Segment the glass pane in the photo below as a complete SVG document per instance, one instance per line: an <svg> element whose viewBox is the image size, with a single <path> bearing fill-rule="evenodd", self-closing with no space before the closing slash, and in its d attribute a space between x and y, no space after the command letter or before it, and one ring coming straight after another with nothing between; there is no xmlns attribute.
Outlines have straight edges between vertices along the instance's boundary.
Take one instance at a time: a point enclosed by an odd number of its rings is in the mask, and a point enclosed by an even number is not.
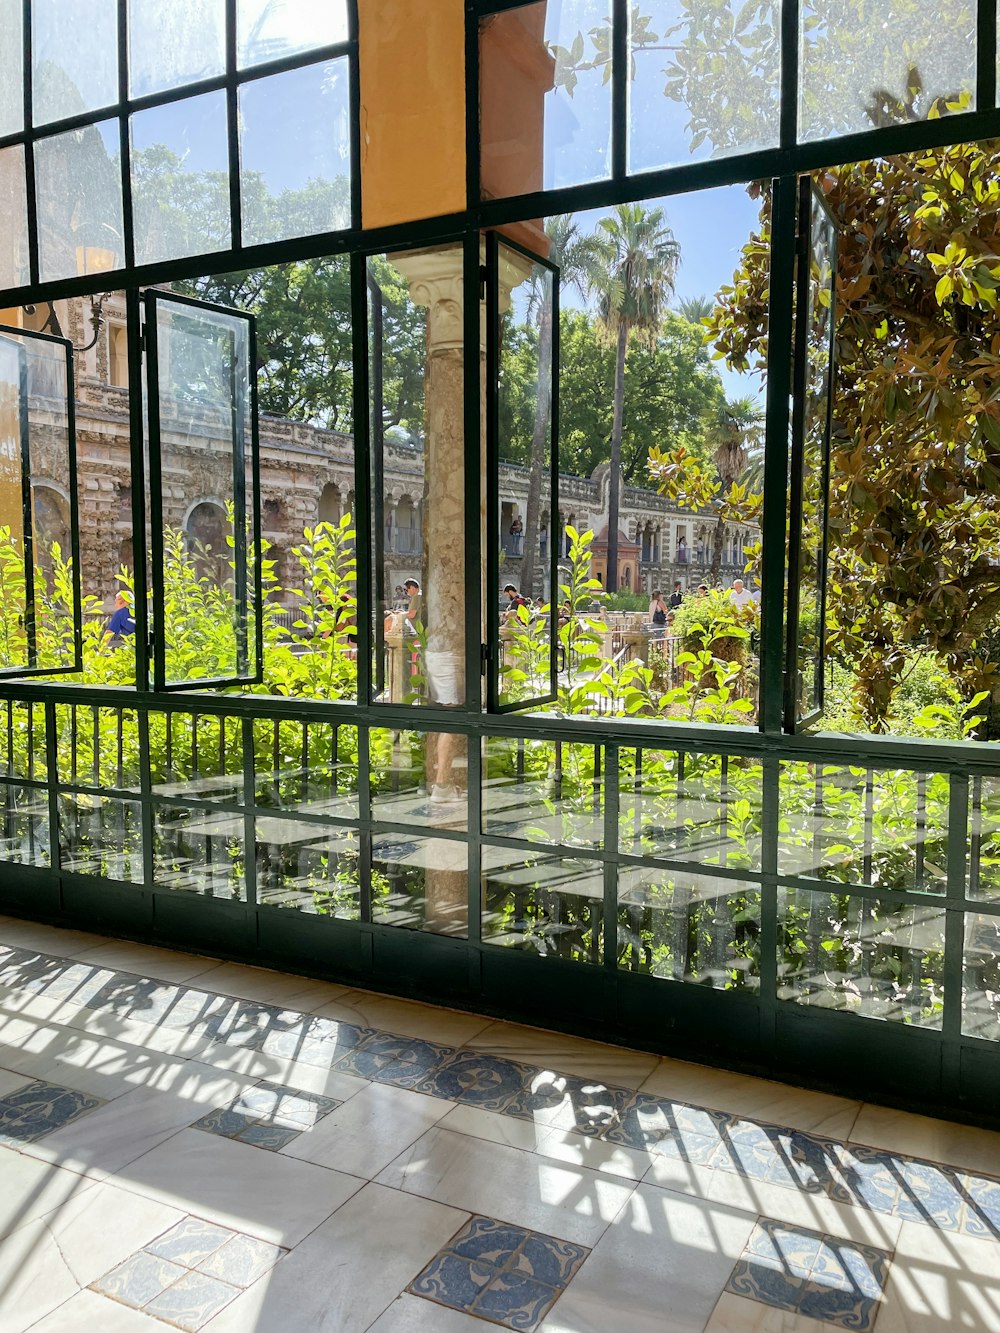
<svg viewBox="0 0 1000 1333"><path fill-rule="evenodd" d="M494 486L500 548L500 583L491 606L499 642L497 698L501 706L550 696L556 627L571 621L568 605L565 615L551 613L552 570L557 557L546 530L552 512L553 396L556 278L552 270L502 243L498 247L499 354L497 395L497 463L508 479L512 464L521 472L514 486ZM544 549L538 534L546 528Z"/></svg>
<svg viewBox="0 0 1000 1333"><path fill-rule="evenodd" d="M23 4L22 0L0 0L0 137L23 130ZM3 184L0 180L0 195L3 191Z"/></svg>
<svg viewBox="0 0 1000 1333"><path fill-rule="evenodd" d="M482 937L491 944L516 948L544 957L555 957L574 962L601 963L603 955L602 925L603 871L602 863L486 845L481 850L482 884Z"/></svg>
<svg viewBox="0 0 1000 1333"><path fill-rule="evenodd" d="M79 612L72 573L75 516L69 511L74 462L69 426L68 351L62 343L10 332L0 335L0 581L0 672L44 668L55 671L73 666L76 655L76 628Z"/></svg>
<svg viewBox="0 0 1000 1333"><path fill-rule="evenodd" d="M465 702L465 621L466 532L464 492L463 251L452 246L372 259L369 264L372 494L375 517L372 554L375 583L375 701L455 707Z"/></svg>
<svg viewBox="0 0 1000 1333"><path fill-rule="evenodd" d="M225 0L136 0L128 0L129 60L129 78L130 92L133 98L171 89L202 79L213 77L225 73Z"/></svg>
<svg viewBox="0 0 1000 1333"><path fill-rule="evenodd" d="M49 281L120 268L124 262L119 122L109 119L85 128L37 140L34 151L38 224L40 281Z"/></svg>
<svg viewBox="0 0 1000 1333"><path fill-rule="evenodd" d="M26 865L47 866L51 864L47 790L43 788L26 787L5 783L0 785L0 860Z"/></svg>
<svg viewBox="0 0 1000 1333"><path fill-rule="evenodd" d="M779 889L778 916L778 994L781 999L917 1026L940 1029L943 1015L945 911L935 906L896 906L890 899L866 898L798 889Z"/></svg>
<svg viewBox="0 0 1000 1333"><path fill-rule="evenodd" d="M836 274L836 231L831 218L808 185L803 187L802 201L808 200L809 216L799 221L807 230L808 248L800 274L808 264L806 281L799 288L801 304L796 317L804 321L796 341L796 353L803 356L803 365L795 367L799 417L795 425L790 540L798 546L797 575L794 591L796 638L795 646L793 714L788 723L793 726L817 714L823 703L826 626L825 619L827 519ZM801 453L801 478L797 476L796 458Z"/></svg>
<svg viewBox="0 0 1000 1333"><path fill-rule="evenodd" d="M243 804L243 735L241 718L181 713L149 713L151 779L155 795L231 804Z"/></svg>
<svg viewBox="0 0 1000 1333"><path fill-rule="evenodd" d="M32 91L34 124L38 125L118 103L117 0L32 0Z"/></svg>
<svg viewBox="0 0 1000 1333"><path fill-rule="evenodd" d="M484 741L482 809L483 832L541 843L596 848L603 846L603 750L598 746L494 737Z"/></svg>
<svg viewBox="0 0 1000 1333"><path fill-rule="evenodd" d="M373 834L371 885L373 921L385 925L463 937L467 935L468 909L468 847L464 841L398 834Z"/></svg>
<svg viewBox="0 0 1000 1333"><path fill-rule="evenodd" d="M358 818L358 732L356 727L274 719L254 719L256 805L263 807L320 814L333 819L353 820Z"/></svg>
<svg viewBox="0 0 1000 1333"><path fill-rule="evenodd" d="M322 4L305 3L301 0L237 0L237 59L241 68L255 65L346 40L348 36L348 16L346 0L323 0Z"/></svg>
<svg viewBox="0 0 1000 1333"><path fill-rule="evenodd" d="M0 704L0 777L44 780L47 775L46 748L46 729L43 705L8 699Z"/></svg>
<svg viewBox="0 0 1000 1333"><path fill-rule="evenodd" d="M196 893L208 897L246 901L244 818L240 815L154 803L154 874L157 888Z"/></svg>
<svg viewBox="0 0 1000 1333"><path fill-rule="evenodd" d="M138 720L135 712L121 708L101 708L91 705L56 705L57 753L59 780L63 783L100 789L139 790L141 779Z"/></svg>
<svg viewBox="0 0 1000 1333"><path fill-rule="evenodd" d="M370 732L371 811L373 820L397 824L466 830L468 826L468 788L467 737L447 732L425 733L377 728Z"/></svg>
<svg viewBox="0 0 1000 1333"><path fill-rule="evenodd" d="M943 893L947 880L949 778L941 774L790 763L781 765L778 873L891 889Z"/></svg>
<svg viewBox="0 0 1000 1333"><path fill-rule="evenodd" d="M60 794L59 807L60 867L65 872L102 876L108 879L142 883L144 875L142 851L141 808L138 802L128 802L93 794Z"/></svg>
<svg viewBox="0 0 1000 1333"><path fill-rule="evenodd" d="M131 160L136 263L149 263L229 248L231 238L225 93L219 91L139 112L130 118Z"/></svg>
<svg viewBox="0 0 1000 1333"><path fill-rule="evenodd" d="M1000 901L1000 779L975 776L970 779L970 839L968 863L968 894L969 898Z"/></svg>
<svg viewBox="0 0 1000 1333"><path fill-rule="evenodd" d="M149 296L155 311L158 394L153 407L156 428L151 451L151 488L159 488L163 525L161 567L154 571L154 594L162 597L162 635L156 644L165 683L253 676L257 667L255 631L259 610L253 576L254 480L250 388L250 325L247 318L169 302L169 298Z"/></svg>
<svg viewBox="0 0 1000 1333"><path fill-rule="evenodd" d="M348 60L341 59L251 81L239 89L242 220L245 246L344 228L350 225L350 125Z"/></svg>
<svg viewBox="0 0 1000 1333"><path fill-rule="evenodd" d="M691 874L655 867L621 868L618 884L618 967L623 970L726 990L758 991L760 986L760 887L714 876Z"/></svg>
<svg viewBox="0 0 1000 1333"><path fill-rule="evenodd" d="M605 179L610 175L611 104L609 7L605 0L562 0L561 5L541 1L483 19L480 24L480 87L481 181L483 197L499 197Z"/></svg>
<svg viewBox="0 0 1000 1333"><path fill-rule="evenodd" d="M1000 1041L1000 917L969 913L965 918L964 980L962 1029L964 1034L991 1041Z"/></svg>
<svg viewBox="0 0 1000 1333"><path fill-rule="evenodd" d="M974 105L976 54L976 7L972 0L940 0L933 5L913 5L904 0L838 0L832 7L827 0L803 0L800 21L800 72L799 139L816 139L926 118L939 98L965 110Z"/></svg>
<svg viewBox="0 0 1000 1333"><path fill-rule="evenodd" d="M256 856L257 898L260 905L292 909L316 915L358 920L360 916L360 878L356 832L328 829L319 824L267 816L256 818Z"/></svg>
<svg viewBox="0 0 1000 1333"><path fill-rule="evenodd" d="M760 762L746 757L672 752L655 749L621 752L619 834L621 851L634 855L655 856L675 861L724 866L737 870L758 870L761 864L763 770Z"/></svg>
<svg viewBox="0 0 1000 1333"><path fill-rule="evenodd" d="M27 203L23 147L16 145L0 150L0 287L26 286L30 282Z"/></svg>
<svg viewBox="0 0 1000 1333"><path fill-rule="evenodd" d="M637 172L698 160L777 145L779 128L780 40L778 5L746 4L739 0L644 0L631 6L628 169Z"/></svg>

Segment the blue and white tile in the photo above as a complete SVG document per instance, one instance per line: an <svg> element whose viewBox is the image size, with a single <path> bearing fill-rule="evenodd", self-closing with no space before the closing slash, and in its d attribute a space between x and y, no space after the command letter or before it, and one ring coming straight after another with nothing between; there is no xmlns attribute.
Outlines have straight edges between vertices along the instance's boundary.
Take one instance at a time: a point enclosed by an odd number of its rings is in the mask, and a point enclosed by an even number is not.
<svg viewBox="0 0 1000 1333"><path fill-rule="evenodd" d="M497 1274L497 1270L489 1264L456 1255L449 1250L436 1256L414 1280L407 1289L413 1294L462 1311L471 1312L478 1298Z"/></svg>
<svg viewBox="0 0 1000 1333"><path fill-rule="evenodd" d="M453 1053L452 1048L416 1039L397 1037L387 1034L373 1034L352 1050L338 1063L338 1070L372 1080L412 1089L418 1087L445 1058Z"/></svg>
<svg viewBox="0 0 1000 1333"><path fill-rule="evenodd" d="M495 1219L476 1215L449 1241L446 1249L464 1259L483 1263L498 1268L505 1266L525 1242L531 1233L524 1228Z"/></svg>
<svg viewBox="0 0 1000 1333"><path fill-rule="evenodd" d="M53 1133L99 1107L102 1100L68 1087L37 1080L11 1093L0 1102L0 1143L15 1145L28 1143Z"/></svg>
<svg viewBox="0 0 1000 1333"><path fill-rule="evenodd" d="M686 1332L703 1329L754 1227L755 1216L641 1183L619 1212L543 1323L544 1333L607 1333L607 1329L626 1328L632 1333L662 1333L669 1312L669 1329Z"/></svg>
<svg viewBox="0 0 1000 1333"><path fill-rule="evenodd" d="M303 1131L295 1128L287 1128L263 1122L257 1122L249 1125L237 1135L238 1141L269 1151L278 1152L287 1147L297 1139Z"/></svg>
<svg viewBox="0 0 1000 1333"><path fill-rule="evenodd" d="M1000 1240L1000 1181L970 1173L963 1178L963 1193L966 1201L963 1230L970 1236Z"/></svg>
<svg viewBox="0 0 1000 1333"><path fill-rule="evenodd" d="M212 1256L219 1249L238 1236L234 1231L190 1215L145 1246L149 1252L188 1268L197 1267Z"/></svg>
<svg viewBox="0 0 1000 1333"><path fill-rule="evenodd" d="M202 1272L241 1288L246 1288L270 1270L288 1251L279 1246L247 1235L233 1235L211 1254L195 1265Z"/></svg>
<svg viewBox="0 0 1000 1333"><path fill-rule="evenodd" d="M835 1163L828 1192L835 1201L853 1204L862 1208L885 1213L894 1213L900 1193L902 1177L899 1161L893 1154L878 1149L852 1144L837 1146L834 1150Z"/></svg>
<svg viewBox="0 0 1000 1333"><path fill-rule="evenodd" d="M794 1227L769 1219L762 1219L756 1226L745 1251L744 1259L756 1266L770 1268L796 1279L805 1279L810 1276L823 1248L824 1238L821 1234Z"/></svg>
<svg viewBox="0 0 1000 1333"><path fill-rule="evenodd" d="M143 1251L139 1251L117 1267L92 1283L96 1291L138 1308L144 1307L164 1290L185 1275L187 1270L171 1261Z"/></svg>
<svg viewBox="0 0 1000 1333"><path fill-rule="evenodd" d="M246 1333L250 1330L307 1330L311 1333L364 1333L397 1298L400 1293L467 1220L467 1213L375 1185L367 1185L205 1327L208 1333Z"/></svg>
<svg viewBox="0 0 1000 1333"><path fill-rule="evenodd" d="M390 1085L364 1082L359 1092L320 1120L313 1129L300 1135L283 1151L284 1155L335 1169L341 1169L367 1179L375 1177L408 1146L449 1113L450 1103Z"/></svg>
<svg viewBox="0 0 1000 1333"><path fill-rule="evenodd" d="M493 1278L476 1302L475 1311L481 1318L494 1321L504 1327L533 1333L560 1294L558 1290L540 1283L518 1272L504 1272Z"/></svg>
<svg viewBox="0 0 1000 1333"><path fill-rule="evenodd" d="M224 1107L215 1110L193 1122L191 1127L203 1131L234 1138L256 1122L254 1117L246 1112Z"/></svg>
<svg viewBox="0 0 1000 1333"><path fill-rule="evenodd" d="M952 1166L960 1170L996 1176L1000 1157L1000 1136L998 1132L865 1103L849 1136L831 1133L831 1137L849 1137L852 1143L858 1143L914 1158Z"/></svg>
<svg viewBox="0 0 1000 1333"><path fill-rule="evenodd" d="M487 1111L502 1112L519 1096L536 1072L529 1066L486 1054L460 1050L443 1058L427 1077L417 1085L416 1090L429 1095L477 1107Z"/></svg>
<svg viewBox="0 0 1000 1333"><path fill-rule="evenodd" d="M890 1256L885 1252L869 1247L864 1247L825 1237L816 1258L810 1277L813 1282L853 1293L872 1300L878 1300L885 1286Z"/></svg>
<svg viewBox="0 0 1000 1333"><path fill-rule="evenodd" d="M537 1072L524 1089L506 1108L506 1114L594 1136L601 1136L617 1127L621 1122L622 1115L633 1095L629 1089L608 1086L599 1082L545 1070Z"/></svg>
<svg viewBox="0 0 1000 1333"><path fill-rule="evenodd" d="M879 1302L872 1298L810 1280L803 1285L798 1308L801 1314L836 1327L867 1333L872 1329L879 1312Z"/></svg>
<svg viewBox="0 0 1000 1333"><path fill-rule="evenodd" d="M192 1271L187 1273L145 1306L147 1313L177 1326L191 1333L195 1333L239 1295L239 1289L203 1272Z"/></svg>
<svg viewBox="0 0 1000 1333"><path fill-rule="evenodd" d="M904 1158L900 1160L901 1184L895 1212L905 1220L921 1222L946 1230L957 1230L961 1227L966 1200L963 1177L957 1170L930 1163Z"/></svg>
<svg viewBox="0 0 1000 1333"><path fill-rule="evenodd" d="M835 1333L836 1325L818 1322L799 1313L764 1305L756 1301L724 1292L720 1298L703 1333Z"/></svg>
<svg viewBox="0 0 1000 1333"><path fill-rule="evenodd" d="M536 1233L529 1233L511 1267L511 1271L522 1274L536 1281L552 1287L562 1289L571 1281L590 1252L589 1248Z"/></svg>
<svg viewBox="0 0 1000 1333"><path fill-rule="evenodd" d="M570 1036L497 1020L465 1041L464 1047L512 1061L633 1090L637 1089L659 1064L658 1058L645 1052L633 1051L582 1038Z"/></svg>
<svg viewBox="0 0 1000 1333"><path fill-rule="evenodd" d="M435 1127L427 1132L378 1175L379 1183L481 1215L503 1218L519 1226L592 1247L633 1194L633 1182L556 1161L543 1156Z"/></svg>
<svg viewBox="0 0 1000 1333"><path fill-rule="evenodd" d="M736 1263L725 1289L733 1294L761 1302L775 1308L791 1311L797 1309L806 1280L753 1258L742 1258Z"/></svg>

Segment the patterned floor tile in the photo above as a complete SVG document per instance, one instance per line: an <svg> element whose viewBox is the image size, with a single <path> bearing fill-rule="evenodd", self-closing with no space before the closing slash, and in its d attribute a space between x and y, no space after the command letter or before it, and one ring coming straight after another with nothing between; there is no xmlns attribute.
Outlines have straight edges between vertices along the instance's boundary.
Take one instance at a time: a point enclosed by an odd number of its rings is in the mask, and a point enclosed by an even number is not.
<svg viewBox="0 0 1000 1333"><path fill-rule="evenodd" d="M140 1251L92 1285L95 1290L136 1308L141 1308L158 1296L168 1287L185 1275L186 1269L175 1263L155 1255Z"/></svg>
<svg viewBox="0 0 1000 1333"><path fill-rule="evenodd" d="M532 1331L537 1328L590 1252L588 1248L486 1217L474 1216L413 1281L407 1291L448 1307L512 1329Z"/></svg>
<svg viewBox="0 0 1000 1333"><path fill-rule="evenodd" d="M339 1100L270 1083L261 1083L240 1093L229 1106L218 1108L194 1122L192 1127L277 1152L292 1142L341 1104Z"/></svg>
<svg viewBox="0 0 1000 1333"><path fill-rule="evenodd" d="M145 1313L170 1322L191 1333L195 1333L239 1294L240 1289L202 1272L190 1271L144 1306Z"/></svg>
<svg viewBox="0 0 1000 1333"><path fill-rule="evenodd" d="M194 1217L187 1217L148 1245L146 1249L153 1254L189 1268L197 1267L212 1256L221 1247L237 1237L237 1232Z"/></svg>
<svg viewBox="0 0 1000 1333"><path fill-rule="evenodd" d="M22 1143L33 1142L59 1129L104 1104L103 1100L63 1086L40 1081L35 1081L0 1099L0 1142L15 1146Z"/></svg>
<svg viewBox="0 0 1000 1333"><path fill-rule="evenodd" d="M1000 1240L1000 1181L977 1176L966 1175L962 1183L965 1206L963 1231L969 1235Z"/></svg>
<svg viewBox="0 0 1000 1333"><path fill-rule="evenodd" d="M595 1137L607 1135L620 1125L627 1107L635 1095L628 1089L608 1087L596 1080L560 1074L550 1071L540 1071L506 1108L505 1113L519 1118L540 1121Z"/></svg>
<svg viewBox="0 0 1000 1333"><path fill-rule="evenodd" d="M347 1054L337 1065L338 1071L405 1088L416 1089L445 1058L456 1053L453 1048L417 1039L404 1038L382 1033L374 1033Z"/></svg>
<svg viewBox="0 0 1000 1333"><path fill-rule="evenodd" d="M249 1286L272 1267L287 1251L277 1245L238 1233L196 1266L200 1271L240 1287Z"/></svg>
<svg viewBox="0 0 1000 1333"><path fill-rule="evenodd" d="M766 1305L862 1333L873 1328L888 1277L889 1255L885 1251L763 1218L752 1231L743 1254L732 1271L726 1290Z"/></svg>
<svg viewBox="0 0 1000 1333"><path fill-rule="evenodd" d="M501 1058L472 1051L457 1051L445 1058L414 1090L430 1095L474 1106L484 1110L500 1112L506 1109L523 1091L537 1073L532 1067Z"/></svg>

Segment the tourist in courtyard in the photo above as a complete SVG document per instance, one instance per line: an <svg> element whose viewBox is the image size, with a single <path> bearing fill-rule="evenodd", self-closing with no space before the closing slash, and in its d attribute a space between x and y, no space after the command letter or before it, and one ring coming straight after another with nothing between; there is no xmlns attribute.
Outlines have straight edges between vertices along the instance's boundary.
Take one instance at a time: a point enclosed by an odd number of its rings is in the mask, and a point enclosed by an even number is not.
<svg viewBox="0 0 1000 1333"><path fill-rule="evenodd" d="M523 524L519 515L515 515L509 527L509 535L511 539L511 553L515 555L520 555L523 537Z"/></svg>
<svg viewBox="0 0 1000 1333"><path fill-rule="evenodd" d="M516 588L513 584L509 583L502 589L507 602L502 609L502 623L507 624L518 619L518 611L521 606L529 606L528 601Z"/></svg>
<svg viewBox="0 0 1000 1333"><path fill-rule="evenodd" d="M662 639L664 636L668 618L667 606L660 591L656 590L651 595L649 612L653 628L652 633L653 639Z"/></svg>
<svg viewBox="0 0 1000 1333"><path fill-rule="evenodd" d="M670 596L669 601L669 608L674 611L681 606L683 599L682 586L680 581L675 581L673 591Z"/></svg>
<svg viewBox="0 0 1000 1333"><path fill-rule="evenodd" d="M111 636L110 646L117 649L126 645L126 640L134 636L136 627L134 618L130 604L125 594L120 591L115 597L113 614L109 617L108 630Z"/></svg>
<svg viewBox="0 0 1000 1333"><path fill-rule="evenodd" d="M733 581L729 596L729 600L737 609L741 609L750 603L754 600L752 592L745 587L742 579L738 578Z"/></svg>

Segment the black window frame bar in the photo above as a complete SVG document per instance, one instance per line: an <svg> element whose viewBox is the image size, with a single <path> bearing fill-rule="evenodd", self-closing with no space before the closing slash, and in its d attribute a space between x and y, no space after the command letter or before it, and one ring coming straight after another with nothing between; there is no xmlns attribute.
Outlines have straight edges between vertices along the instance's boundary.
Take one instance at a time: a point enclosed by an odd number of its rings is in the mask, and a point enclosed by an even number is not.
<svg viewBox="0 0 1000 1333"><path fill-rule="evenodd" d="M19 365L19 402L20 450L25 588L24 622L27 644L28 666L0 668L0 678L9 679L81 673L83 669L82 626L82 584L80 564L80 535L76 435L74 349L69 339L29 329L0 325L0 338L17 344ZM73 660L66 665L39 666L37 660L37 623L34 566L35 562L35 544L30 437L27 353L21 338L60 346L65 352L67 453L69 496L71 574L73 595Z"/></svg>
<svg viewBox="0 0 1000 1333"><path fill-rule="evenodd" d="M805 175L798 181L792 415L788 500L788 560L783 714L785 731L793 733L816 725L823 715L825 691L825 643L829 533L829 499L831 476L831 449L836 361L836 301L838 242L838 225L813 179ZM817 211L830 228L831 242L830 310L825 374L827 386L822 434L821 476L822 506L819 518L821 537L816 576L819 599L815 657L815 707L799 717L798 688L800 649L802 542L804 533L803 506L807 439L809 326L813 311L809 297L813 226Z"/></svg>
<svg viewBox="0 0 1000 1333"><path fill-rule="evenodd" d="M258 419L256 319L251 313L170 292L150 289L143 293L145 368L149 465L147 481L150 503L152 608L145 631L151 648L154 694L263 683L264 662L263 651L262 537ZM236 675L170 682L166 681L166 640L163 619L164 597L164 565L161 433L160 429L157 309L164 304L245 320L248 330L249 433L241 396L232 391L234 433L243 443L242 467L234 470L234 519L233 528L235 565L234 591L237 605L237 661L246 663L246 669ZM247 434L250 441L250 468L253 490L251 513L254 558L248 563L244 517L247 511L245 489ZM249 670L250 648L247 596L248 581L252 581L254 600L254 671Z"/></svg>
<svg viewBox="0 0 1000 1333"><path fill-rule="evenodd" d="M560 378L559 305L560 270L552 261L494 230L485 235L485 265L482 275L485 284L486 312L486 640L485 664L487 679L486 712L496 714L518 711L557 701L559 642L558 634L559 552L558 532L559 492L559 382ZM502 324L499 295L499 253L502 245L552 273L552 348L550 374L549 540L548 544L549 644L549 692L521 700L503 701L501 620L497 609L500 592L499 421L500 363Z"/></svg>
<svg viewBox="0 0 1000 1333"><path fill-rule="evenodd" d="M367 437L367 455L365 466L371 478L370 491L372 544L371 551L372 587L373 664L372 699L380 698L385 689L385 648L384 615L379 606L385 583L384 472L384 361L383 350L384 322L383 292L371 268L372 254L363 258L365 269L366 309L365 315L366 357L368 368L368 396L363 408L370 421ZM355 437L357 441L357 417L355 417Z"/></svg>

